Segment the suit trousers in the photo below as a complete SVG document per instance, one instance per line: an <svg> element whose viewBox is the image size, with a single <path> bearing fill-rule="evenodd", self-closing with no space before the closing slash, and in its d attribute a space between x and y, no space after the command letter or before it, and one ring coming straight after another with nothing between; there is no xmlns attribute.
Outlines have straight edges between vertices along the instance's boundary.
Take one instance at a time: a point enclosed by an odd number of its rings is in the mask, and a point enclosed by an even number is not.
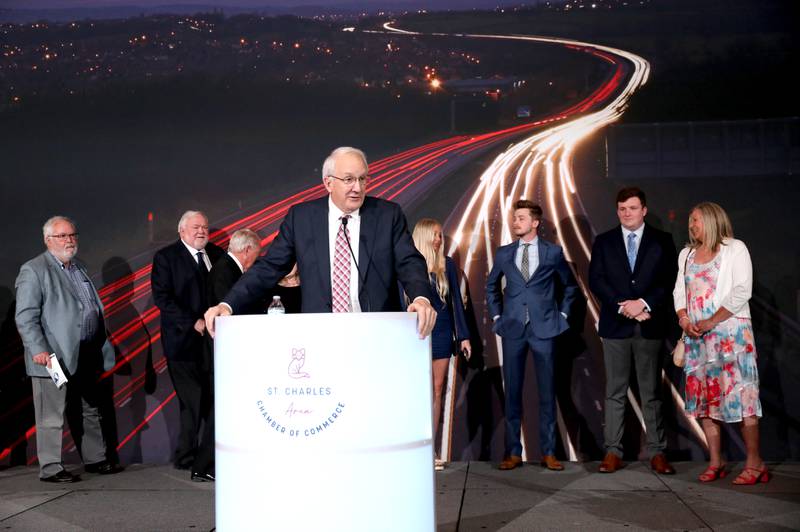
<svg viewBox="0 0 800 532"><path fill-rule="evenodd" d="M70 427L71 434L84 464L96 464L106 459L105 443L103 438L99 410L99 389L96 372L92 371L81 372L80 366L76 375L68 375L69 382L58 389L49 377L31 377L36 426L37 455L40 467L40 478L52 476L64 469L62 462L62 438L65 415Z"/></svg>
<svg viewBox="0 0 800 532"><path fill-rule="evenodd" d="M539 399L539 433L540 447L542 455L553 455L555 451L556 402L554 380L554 339L540 339L533 334L531 326L529 322L525 327L523 338L515 339L502 338L503 354L503 371L505 398L506 436L506 455L522 456L521 433L522 392L526 361L529 349L533 352Z"/></svg>
<svg viewBox="0 0 800 532"><path fill-rule="evenodd" d="M188 468L192 466L197 452L199 431L204 414L203 409L203 398L207 393L206 389L208 380L207 374L201 368L200 363L192 361L182 361L168 360L167 363L170 376L179 401L180 421L180 426L177 444L174 455L173 462L177 467Z"/></svg>
<svg viewBox="0 0 800 532"><path fill-rule="evenodd" d="M214 394L214 375L212 369L205 374L208 381L201 401L201 405L203 416L203 423L202 436L198 445L197 452L192 468L192 473L215 475L215 427Z"/></svg>
<svg viewBox="0 0 800 532"><path fill-rule="evenodd" d="M604 435L606 451L623 457L622 441L624 430L624 417L632 363L635 367L641 402L641 408L646 428L647 449L651 456L663 452L666 447L660 391L660 366L659 355L663 340L642 338L638 325L634 337L623 339L602 338L606 378L605 422Z"/></svg>

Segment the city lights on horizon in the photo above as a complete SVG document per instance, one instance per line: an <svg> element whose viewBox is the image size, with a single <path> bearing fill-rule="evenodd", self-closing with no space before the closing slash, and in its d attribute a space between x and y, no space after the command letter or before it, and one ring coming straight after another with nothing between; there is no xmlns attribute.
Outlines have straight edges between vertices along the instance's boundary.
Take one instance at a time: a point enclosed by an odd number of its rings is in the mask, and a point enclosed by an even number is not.
<svg viewBox="0 0 800 532"><path fill-rule="evenodd" d="M483 66L477 52L437 48L433 43L388 36L383 32L356 31L356 27L345 27L346 33L357 34L341 38L304 32L300 38L289 29L280 32L281 39L258 39L266 34L258 25L265 17L253 17L246 26L253 31L230 33L228 24L239 24L218 14L187 16L165 15L135 19L137 30L127 31L117 22L98 21L99 34L92 34L95 23L79 22L52 25L52 39L45 33L35 46L24 33L32 31L30 26L5 25L3 30L12 37L0 44L0 75L11 82L4 88L0 87L0 108L32 101L28 96L44 97L58 93L73 96L102 90L109 83L163 80L187 72L222 73L249 70L263 79L272 78L276 81L308 84L334 81L354 84L358 87L388 91L397 100L401 92L418 91L421 95L447 90L445 79L486 79L503 76ZM45 23L32 24L37 32L48 32Z"/></svg>

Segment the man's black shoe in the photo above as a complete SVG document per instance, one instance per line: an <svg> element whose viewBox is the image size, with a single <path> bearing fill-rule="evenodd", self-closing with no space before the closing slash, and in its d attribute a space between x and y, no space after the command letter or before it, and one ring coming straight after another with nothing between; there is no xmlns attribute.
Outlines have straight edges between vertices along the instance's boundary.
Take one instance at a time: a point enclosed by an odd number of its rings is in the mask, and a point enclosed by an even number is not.
<svg viewBox="0 0 800 532"><path fill-rule="evenodd" d="M41 482L62 483L70 483L80 481L80 477L77 475L73 475L66 470L62 470L57 473L53 475L46 477L40 478Z"/></svg>
<svg viewBox="0 0 800 532"><path fill-rule="evenodd" d="M191 480L194 482L211 482L215 481L215 475L208 473L201 473L193 472L191 475Z"/></svg>
<svg viewBox="0 0 800 532"><path fill-rule="evenodd" d="M104 475L116 474L124 470L124 468L118 464L112 464L105 460L100 462L92 464L85 464L84 469L87 473L94 473Z"/></svg>

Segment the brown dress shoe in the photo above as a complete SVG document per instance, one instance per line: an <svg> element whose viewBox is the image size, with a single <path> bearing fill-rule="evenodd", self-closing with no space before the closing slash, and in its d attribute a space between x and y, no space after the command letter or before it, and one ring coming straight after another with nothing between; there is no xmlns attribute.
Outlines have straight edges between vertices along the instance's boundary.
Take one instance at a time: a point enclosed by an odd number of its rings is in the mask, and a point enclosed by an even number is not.
<svg viewBox="0 0 800 532"><path fill-rule="evenodd" d="M522 464L522 460L521 456L512 455L502 460L498 467L499 470L511 470L521 466Z"/></svg>
<svg viewBox="0 0 800 532"><path fill-rule="evenodd" d="M599 467L599 472L604 473L613 473L619 469L623 467L623 462L621 458L614 453L608 452L605 456Z"/></svg>
<svg viewBox="0 0 800 532"><path fill-rule="evenodd" d="M671 475L676 473L675 469L670 465L663 453L658 453L652 457L650 463L652 468L656 473L664 475Z"/></svg>
<svg viewBox="0 0 800 532"><path fill-rule="evenodd" d="M552 455L544 455L541 461L541 465L552 471L560 471L564 470L564 466Z"/></svg>

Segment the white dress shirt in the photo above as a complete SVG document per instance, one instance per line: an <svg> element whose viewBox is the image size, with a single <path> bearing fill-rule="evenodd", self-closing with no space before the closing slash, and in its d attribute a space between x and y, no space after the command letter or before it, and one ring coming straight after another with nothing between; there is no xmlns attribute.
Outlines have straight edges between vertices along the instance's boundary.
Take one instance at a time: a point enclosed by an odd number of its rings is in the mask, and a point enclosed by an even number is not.
<svg viewBox="0 0 800 532"><path fill-rule="evenodd" d="M354 258L359 256L360 219L359 209L349 213L350 217L347 226L352 255L348 249L350 257L350 306L352 312L361 312L359 300L359 273L355 263ZM329 195L329 214L328 218L329 240L329 253L331 280L331 287L334 283L334 268L336 241L341 223L340 219L344 214L333 202Z"/></svg>

